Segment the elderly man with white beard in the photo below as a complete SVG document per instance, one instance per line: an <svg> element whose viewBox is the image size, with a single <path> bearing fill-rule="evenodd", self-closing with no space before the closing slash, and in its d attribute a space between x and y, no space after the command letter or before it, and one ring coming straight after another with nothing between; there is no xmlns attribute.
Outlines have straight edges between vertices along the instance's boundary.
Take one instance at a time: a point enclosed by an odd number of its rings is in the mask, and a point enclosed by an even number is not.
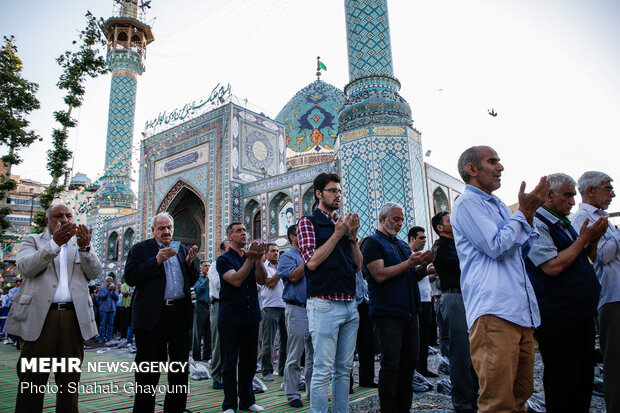
<svg viewBox="0 0 620 413"><path fill-rule="evenodd" d="M434 259L434 253L430 250L423 252L412 252L408 244L396 237L404 223L403 206L390 202L381 207L379 227L374 234L365 240L362 250L364 261L370 275L368 282L370 299L369 314L375 321L378 328L382 358L378 384L381 411L385 413L409 411L412 403L412 381L416 364L419 337L417 312L420 305L420 296L418 286L418 275L414 268L418 265L426 265Z"/></svg>

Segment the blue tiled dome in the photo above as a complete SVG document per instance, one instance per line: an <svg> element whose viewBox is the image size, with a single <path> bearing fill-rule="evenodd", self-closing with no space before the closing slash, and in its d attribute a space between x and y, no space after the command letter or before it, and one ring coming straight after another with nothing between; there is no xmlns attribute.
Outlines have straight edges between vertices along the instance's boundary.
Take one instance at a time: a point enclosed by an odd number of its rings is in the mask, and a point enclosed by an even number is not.
<svg viewBox="0 0 620 413"><path fill-rule="evenodd" d="M276 120L285 125L287 152L289 160L302 156L309 156L316 159L316 155L332 154L337 141L338 127L338 113L344 102L344 93L339 89L321 80L316 80L296 93L276 116ZM302 162L306 164L315 162Z"/></svg>
<svg viewBox="0 0 620 413"><path fill-rule="evenodd" d="M71 178L70 182L70 186L85 186L90 184L91 183L91 179L87 177L87 175L83 173L77 173Z"/></svg>

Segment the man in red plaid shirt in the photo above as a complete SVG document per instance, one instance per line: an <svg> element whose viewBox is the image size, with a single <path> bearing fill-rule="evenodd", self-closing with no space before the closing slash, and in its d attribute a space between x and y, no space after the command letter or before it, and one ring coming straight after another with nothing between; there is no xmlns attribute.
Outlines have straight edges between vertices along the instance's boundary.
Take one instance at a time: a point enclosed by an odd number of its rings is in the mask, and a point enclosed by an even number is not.
<svg viewBox="0 0 620 413"><path fill-rule="evenodd" d="M299 222L297 230L300 251L305 263L308 295L307 310L310 332L314 349L314 368L311 383L311 412L316 413L326 413L328 409L328 393L329 381L333 377L332 391L333 395L332 413L349 412L348 404L349 378L352 367L359 319L355 299L355 273L361 269L363 258L357 243L357 232L360 226L358 214L350 213L345 217L334 214L340 207L341 188L339 175L331 173L322 173L314 179L315 197L318 201L318 206L312 214L304 217Z"/></svg>

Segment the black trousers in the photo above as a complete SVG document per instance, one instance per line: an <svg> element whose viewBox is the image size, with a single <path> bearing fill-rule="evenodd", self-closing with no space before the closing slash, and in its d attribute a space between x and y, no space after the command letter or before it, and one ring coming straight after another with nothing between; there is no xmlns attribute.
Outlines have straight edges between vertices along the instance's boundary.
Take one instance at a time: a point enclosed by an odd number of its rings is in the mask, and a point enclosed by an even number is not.
<svg viewBox="0 0 620 413"><path fill-rule="evenodd" d="M592 317L578 319L574 318L561 319L542 317L541 326L535 331L534 335L539 344L539 348L544 364L544 372L543 381L547 413L562 412L587 413L590 409L594 372L594 364L593 355L595 339L594 318Z"/></svg>
<svg viewBox="0 0 620 413"><path fill-rule="evenodd" d="M420 304L422 311L418 314L419 322L419 350L416 370L420 371L424 371L428 370L428 349L432 325L433 307L431 302L421 302Z"/></svg>
<svg viewBox="0 0 620 413"><path fill-rule="evenodd" d="M258 333L258 325L249 325L223 322L219 322L218 326L220 334L222 365L221 373L224 387L224 400L222 406L222 410L232 409L236 411L239 408L243 410L255 403L255 398L252 386L252 381L256 368ZM237 368L238 370L238 382L237 379Z"/></svg>
<svg viewBox="0 0 620 413"><path fill-rule="evenodd" d="M380 346L382 357L381 366L379 374L379 393L381 413L406 413L410 412L412 401L412 383L418 351L418 320L416 316L408 317L374 317L378 329Z"/></svg>
<svg viewBox="0 0 620 413"><path fill-rule="evenodd" d="M374 382L375 368L375 352L373 324L368 313L368 304L363 302L358 305L358 310L360 319L357 337L357 346L359 361L359 381L360 385L366 385Z"/></svg>
<svg viewBox="0 0 620 413"><path fill-rule="evenodd" d="M120 320L120 327L121 339L126 339L127 337L128 328L131 324L131 307L125 307L121 306L119 309L120 314L117 314L117 316Z"/></svg>
<svg viewBox="0 0 620 413"><path fill-rule="evenodd" d="M189 358L190 341L189 336L189 327L186 321L186 305L191 305L187 302L182 302L172 306L165 306L162 302L163 307L160 319L155 327L151 330L134 329L137 350L135 362L139 363L144 361L179 362L187 362ZM173 387L174 391L167 392L164 401L164 412L169 413L179 413L184 411L187 399L187 391L182 391L188 389L188 376L189 370L187 366L182 372L168 372L168 385ZM135 372L136 390L134 405L134 412L154 412L155 406L155 393L144 392L138 391L140 386L150 385L154 386L158 384L160 376L160 372L151 372L145 373Z"/></svg>

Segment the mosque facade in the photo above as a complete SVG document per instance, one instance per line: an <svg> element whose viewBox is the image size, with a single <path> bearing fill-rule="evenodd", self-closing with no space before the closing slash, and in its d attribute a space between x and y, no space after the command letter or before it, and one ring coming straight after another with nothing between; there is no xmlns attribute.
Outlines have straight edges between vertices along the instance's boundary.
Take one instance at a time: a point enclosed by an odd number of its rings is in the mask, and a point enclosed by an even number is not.
<svg viewBox="0 0 620 413"><path fill-rule="evenodd" d="M451 209L452 203L464 189L463 182L423 162L421 134L414 128L409 105L399 94L400 84L393 73L387 5L387 0L368 2L345 0L350 82L342 90L321 80L319 70L317 79L296 93L273 119L219 95L208 103L213 107L177 125L147 136L141 141L138 191L136 212L100 219L96 222L94 246L98 251L107 274L121 275L128 248L135 242L150 237L150 221L158 212L167 211L175 218L174 239L189 245L199 245L199 258L215 260L220 242L225 239L225 226L232 222L244 222L250 239L274 242L282 248L287 248L286 229L315 208L313 181L320 172L334 172L342 176L343 200L342 213L355 212L361 216L360 236L370 235L377 226L379 208L387 201L397 202L404 206L406 226L421 225L431 234L430 217L438 211ZM107 200L103 212L116 206ZM406 231L401 231L400 237L406 237Z"/></svg>

